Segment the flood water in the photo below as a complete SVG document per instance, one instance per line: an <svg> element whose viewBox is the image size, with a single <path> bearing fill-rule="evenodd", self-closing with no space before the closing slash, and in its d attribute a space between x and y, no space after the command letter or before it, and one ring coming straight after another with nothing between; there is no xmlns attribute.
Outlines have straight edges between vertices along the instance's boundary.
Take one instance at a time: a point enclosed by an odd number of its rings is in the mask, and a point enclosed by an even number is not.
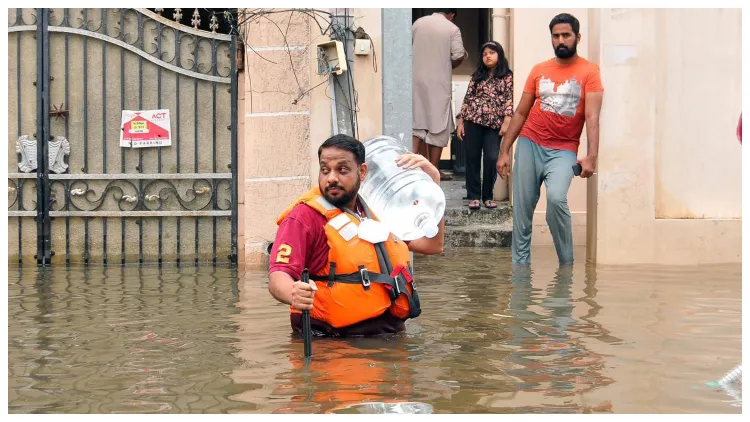
<svg viewBox="0 0 750 422"><path fill-rule="evenodd" d="M244 273L222 268L80 268L44 270L10 268L8 275L8 408L10 413L308 413L372 411L361 402L418 403L401 407L441 413L741 413L740 397L704 386L741 363L741 265L678 267L593 267L581 262L570 268L558 269L553 248L536 248L531 269L511 269L509 250L456 249L439 256L417 258L415 266L423 312L419 318L407 322L407 332L388 338L354 339L313 339L313 361L304 365L302 340L291 334L287 306L276 303L267 291L267 275L261 271ZM583 249L575 251L580 262L586 253Z"/></svg>

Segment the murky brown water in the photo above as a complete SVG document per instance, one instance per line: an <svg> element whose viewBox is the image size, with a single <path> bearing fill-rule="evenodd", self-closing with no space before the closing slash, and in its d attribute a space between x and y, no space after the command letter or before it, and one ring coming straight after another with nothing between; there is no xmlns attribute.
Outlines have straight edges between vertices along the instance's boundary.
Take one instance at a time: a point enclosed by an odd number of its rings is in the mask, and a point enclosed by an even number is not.
<svg viewBox="0 0 750 422"><path fill-rule="evenodd" d="M558 270L553 249L536 249L531 271L511 270L509 250L456 250L439 257L419 258L416 263L423 314L408 323L406 334L384 339L313 339L313 363L303 365L301 340L290 334L288 307L276 303L267 292L265 272L240 274L224 269L127 268L51 270L39 272L34 268L9 269L8 403L10 413L285 413L361 411L358 402L419 402L435 413L740 413L739 401L726 392L709 389L703 383L719 378L741 361L741 266L592 268L578 263L572 269Z"/></svg>

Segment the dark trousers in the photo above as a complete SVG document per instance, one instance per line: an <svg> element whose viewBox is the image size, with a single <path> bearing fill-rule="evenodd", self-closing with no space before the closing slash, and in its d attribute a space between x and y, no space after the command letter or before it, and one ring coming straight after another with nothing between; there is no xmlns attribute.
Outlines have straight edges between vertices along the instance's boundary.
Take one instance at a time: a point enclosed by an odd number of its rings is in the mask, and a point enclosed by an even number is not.
<svg viewBox="0 0 750 422"><path fill-rule="evenodd" d="M464 140L466 156L466 181L467 197L469 201L479 199L483 201L494 200L494 187L497 176L496 164L498 159L500 148L500 140L499 131L464 119L464 127L465 133Z"/></svg>

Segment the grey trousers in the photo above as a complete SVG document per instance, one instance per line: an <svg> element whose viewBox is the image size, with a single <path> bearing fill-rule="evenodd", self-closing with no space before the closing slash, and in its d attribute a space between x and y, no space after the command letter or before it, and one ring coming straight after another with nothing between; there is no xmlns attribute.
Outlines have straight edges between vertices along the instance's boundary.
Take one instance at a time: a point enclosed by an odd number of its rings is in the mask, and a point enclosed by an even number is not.
<svg viewBox="0 0 750 422"><path fill-rule="evenodd" d="M546 220L553 238L560 265L573 264L572 220L567 201L567 195L573 176L572 166L577 162L576 154L568 150L556 150L545 148L524 137L518 137L513 166L513 209L512 259L514 264L530 264L531 256L530 252L533 215L540 196L541 183L545 184L547 201Z"/></svg>

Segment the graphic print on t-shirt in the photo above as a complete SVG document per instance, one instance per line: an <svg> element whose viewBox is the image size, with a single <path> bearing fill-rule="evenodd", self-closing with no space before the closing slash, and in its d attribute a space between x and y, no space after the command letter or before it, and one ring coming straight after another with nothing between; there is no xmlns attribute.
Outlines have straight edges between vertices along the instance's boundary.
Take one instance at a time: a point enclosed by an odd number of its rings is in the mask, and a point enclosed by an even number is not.
<svg viewBox="0 0 750 422"><path fill-rule="evenodd" d="M575 77L562 83L555 90L555 82L542 75L539 81L539 95L541 100L540 107L541 111L551 112L565 116L574 117L578 108L580 102L582 90L581 84L577 81Z"/></svg>

